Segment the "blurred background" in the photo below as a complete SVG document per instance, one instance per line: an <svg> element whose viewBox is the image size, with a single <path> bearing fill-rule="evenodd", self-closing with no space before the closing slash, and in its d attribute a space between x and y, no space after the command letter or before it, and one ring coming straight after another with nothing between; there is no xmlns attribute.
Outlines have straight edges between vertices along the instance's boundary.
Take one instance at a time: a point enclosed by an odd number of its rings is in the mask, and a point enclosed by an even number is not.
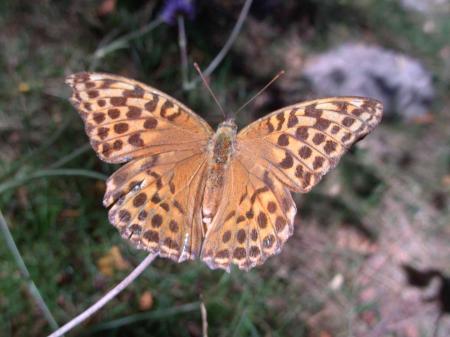
<svg viewBox="0 0 450 337"><path fill-rule="evenodd" d="M280 254L247 273L234 269L229 274L219 270L211 271L200 261L178 264L158 258L135 283L68 336L202 336L201 302L205 304L210 336L299 336L303 337L376 336L418 337L450 335L450 211L450 96L450 2L446 0L235 0L169 0L165 1L111 0L48 1L4 0L0 2L0 203L1 216L0 261L0 336L44 336L52 330L51 314L60 326L92 304L130 272L147 255L129 246L109 223L101 202L105 188L104 179L119 167L102 163L90 148L79 115L67 100L70 92L63 82L65 75L84 70L109 72L140 80L179 99L215 126L222 117L198 79L191 64L196 60L209 76L212 88L228 110L236 110L282 68L287 73L242 112L238 121L240 127L275 109L304 99L334 95L360 95L379 98L387 108L381 125L342 159L341 164L307 195L294 195L298 208L295 231ZM36 303L39 292L51 313L44 314ZM19 252L29 270L29 277L17 261Z"/></svg>

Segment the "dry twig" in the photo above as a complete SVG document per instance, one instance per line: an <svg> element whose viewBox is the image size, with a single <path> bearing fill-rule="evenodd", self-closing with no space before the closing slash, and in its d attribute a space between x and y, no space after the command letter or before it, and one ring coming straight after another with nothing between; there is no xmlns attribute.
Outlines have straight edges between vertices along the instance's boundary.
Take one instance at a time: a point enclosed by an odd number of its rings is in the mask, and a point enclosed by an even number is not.
<svg viewBox="0 0 450 337"><path fill-rule="evenodd" d="M220 51L206 68L203 72L204 77L210 76L222 61L231 48L240 32L247 16L253 0L246 0L240 13L237 21L228 39ZM183 89L188 90L192 90L201 79L197 76L195 79L185 84L183 82ZM181 42L180 47L182 54L186 52L186 48L181 49ZM187 59L187 56L182 56L182 59L185 58ZM180 37L182 36L180 32ZM183 43L186 44L186 41Z"/></svg>
<svg viewBox="0 0 450 337"><path fill-rule="evenodd" d="M84 321L95 313L110 301L129 285L152 263L156 256L155 254L149 254L128 276L106 294L99 300L90 307L70 321L47 337L58 337L69 331Z"/></svg>

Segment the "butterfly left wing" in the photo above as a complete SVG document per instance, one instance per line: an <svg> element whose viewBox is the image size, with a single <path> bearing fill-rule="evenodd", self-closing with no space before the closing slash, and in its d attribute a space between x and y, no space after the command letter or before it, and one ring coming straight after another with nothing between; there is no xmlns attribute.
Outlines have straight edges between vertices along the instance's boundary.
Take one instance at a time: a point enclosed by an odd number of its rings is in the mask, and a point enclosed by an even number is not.
<svg viewBox="0 0 450 337"><path fill-rule="evenodd" d="M293 225L296 209L289 190L297 192L308 192L328 170L335 166L340 158L352 144L366 135L380 122L382 114L382 104L374 100L356 97L340 97L321 99L297 104L276 111L251 124L237 135L236 152L230 165L230 172L226 178L227 198L214 220L210 231L206 236L202 251L202 258L212 268L222 268L228 270L231 264L237 264L240 269L249 269L264 262L268 257L280 251L283 244L293 232Z"/></svg>
<svg viewBox="0 0 450 337"><path fill-rule="evenodd" d="M363 138L377 126L382 117L382 104L376 100L360 97L333 97L304 102L278 110L258 120L242 130L237 137L238 151L237 156L250 171L256 166L266 167L276 178L292 191L306 193L332 168L336 166L339 160L352 144Z"/></svg>
<svg viewBox="0 0 450 337"><path fill-rule="evenodd" d="M139 249L144 249L161 256L170 258L177 262L197 258L200 253L202 239L201 202L201 192L204 188L205 181L204 177L207 159L201 149L193 149L189 151L176 151L161 153L131 161L114 173L107 181L107 188L103 202L106 207L112 206L108 215L110 223L116 227L124 238L128 240Z"/></svg>

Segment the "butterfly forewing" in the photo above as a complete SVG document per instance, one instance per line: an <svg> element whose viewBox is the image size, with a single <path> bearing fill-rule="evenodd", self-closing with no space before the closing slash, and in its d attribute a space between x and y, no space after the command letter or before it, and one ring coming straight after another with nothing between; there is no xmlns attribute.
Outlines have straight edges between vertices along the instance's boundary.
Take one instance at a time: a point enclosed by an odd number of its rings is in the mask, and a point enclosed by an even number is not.
<svg viewBox="0 0 450 337"><path fill-rule="evenodd" d="M204 174L206 159L205 147L211 135L212 131L208 124L181 103L159 91L136 81L117 76L98 73L80 73L69 76L66 81L73 89L71 100L80 113L85 123L85 128L94 149L102 160L113 163L130 161L108 179L104 202L106 207L112 206L109 212L109 221L128 239L138 247L177 261L194 258L200 254L201 242L200 196L204 183Z"/></svg>
<svg viewBox="0 0 450 337"><path fill-rule="evenodd" d="M252 167L258 165L269 169L275 177L292 191L307 192L316 184L327 171L335 166L340 158L353 143L368 134L381 120L382 112L382 105L377 101L371 99L356 97L337 97L314 100L287 107L276 111L250 125L238 134L237 141L239 150L237 156L246 167Z"/></svg>
<svg viewBox="0 0 450 337"><path fill-rule="evenodd" d="M102 160L113 163L118 163L156 153L177 150L187 149L201 145L205 145L212 131L208 124L181 103L159 91L136 81L113 75L97 73L79 73L67 77L66 81L73 89L71 100L79 111L85 123L85 128L94 149Z"/></svg>

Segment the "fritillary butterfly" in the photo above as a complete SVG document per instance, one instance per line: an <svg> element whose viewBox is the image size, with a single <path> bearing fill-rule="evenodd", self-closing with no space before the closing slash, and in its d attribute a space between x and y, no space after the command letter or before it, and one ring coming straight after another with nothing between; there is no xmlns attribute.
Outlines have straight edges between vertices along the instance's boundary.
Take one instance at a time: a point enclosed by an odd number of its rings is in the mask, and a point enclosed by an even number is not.
<svg viewBox="0 0 450 337"><path fill-rule="evenodd" d="M109 163L128 163L115 172L108 180L103 203L109 209L109 220L120 232L123 237L129 240L137 247L178 262L199 258L211 268L230 269L231 263L246 271L263 263L269 256L279 253L284 243L292 235L296 207L290 191L306 193L318 183L324 174L336 165L340 158L352 144L366 135L380 122L382 115L382 104L372 99L359 97L332 97L295 104L273 112L251 124L238 133L234 119L228 119L219 125L216 132L201 118L177 100L155 89L133 80L108 74L83 72L69 76L66 81L73 89L71 100L80 113L92 146L100 158Z"/></svg>

